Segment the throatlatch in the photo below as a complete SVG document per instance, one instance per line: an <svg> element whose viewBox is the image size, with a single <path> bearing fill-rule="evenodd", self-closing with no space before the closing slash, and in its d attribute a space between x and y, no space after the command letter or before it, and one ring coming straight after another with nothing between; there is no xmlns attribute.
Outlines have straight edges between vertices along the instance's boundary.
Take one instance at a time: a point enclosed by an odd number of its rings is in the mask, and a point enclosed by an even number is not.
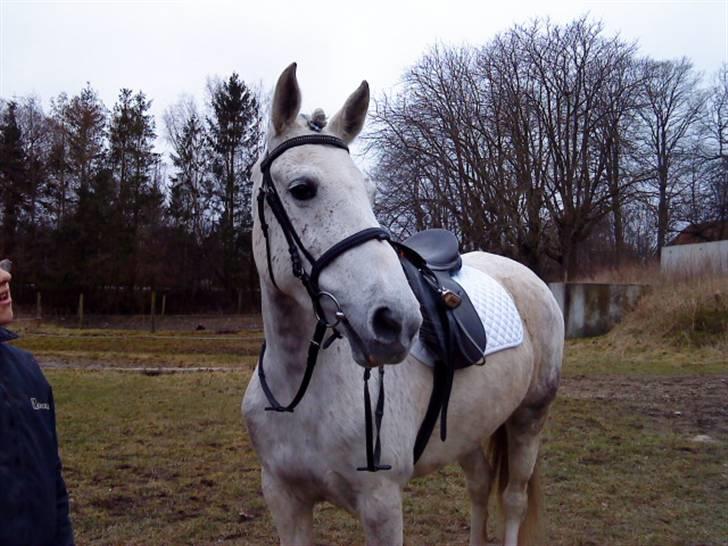
<svg viewBox="0 0 728 546"><path fill-rule="evenodd" d="M334 146L348 151L347 145L340 139L332 135L312 134L292 138L282 143L266 156L260 164L263 179L257 197L257 209L262 232L266 243L266 257L269 274L276 289L280 290L273 274L268 233L268 225L265 219L266 202L280 226L287 243L294 276L301 281L311 299L317 322L314 334L309 346L306 367L302 381L292 401L285 407L275 398L267 382L263 365L265 349L265 341L262 347L258 365L258 375L264 393L270 404L266 411L292 412L304 396L314 371L320 348L325 349L342 336L337 328L340 324L348 331L350 342L366 353L360 338L347 319L335 296L320 289L318 282L321 272L339 256L349 250L372 240L390 241L389 233L380 227L366 228L346 238L332 246L317 259L307 250L291 222L270 175L270 168L273 161L286 151L294 147L311 144ZM364 371L364 392L366 447L366 466L357 469L372 472L391 469L390 465L381 465L379 461L381 453L380 431L384 407L384 368L380 366L379 394L373 424L368 384L370 369ZM328 298L336 308L334 320L328 322L321 302ZM310 273L306 272L301 254L310 264ZM327 329L333 330L331 336L322 344Z"/></svg>

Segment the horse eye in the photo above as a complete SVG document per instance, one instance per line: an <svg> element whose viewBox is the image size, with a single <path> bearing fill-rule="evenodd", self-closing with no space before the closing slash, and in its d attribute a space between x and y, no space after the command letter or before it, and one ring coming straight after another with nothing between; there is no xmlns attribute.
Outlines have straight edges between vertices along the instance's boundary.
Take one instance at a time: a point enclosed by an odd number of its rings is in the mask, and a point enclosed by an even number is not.
<svg viewBox="0 0 728 546"><path fill-rule="evenodd" d="M288 190L295 199L303 201L312 199L317 195L317 186L314 181L306 178L299 178L290 183Z"/></svg>

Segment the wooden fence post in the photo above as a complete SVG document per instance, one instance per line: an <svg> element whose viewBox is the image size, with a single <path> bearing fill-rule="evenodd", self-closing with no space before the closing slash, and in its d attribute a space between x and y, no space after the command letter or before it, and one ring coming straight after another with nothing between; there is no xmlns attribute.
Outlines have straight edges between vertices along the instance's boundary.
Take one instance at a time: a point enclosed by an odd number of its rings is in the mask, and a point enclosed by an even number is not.
<svg viewBox="0 0 728 546"><path fill-rule="evenodd" d="M78 311L79 324L79 328L83 328L84 320L84 295L82 292L79 296Z"/></svg>
<svg viewBox="0 0 728 546"><path fill-rule="evenodd" d="M42 316L42 296L40 291L37 291L36 296L36 318L37 320L41 320Z"/></svg>
<svg viewBox="0 0 728 546"><path fill-rule="evenodd" d="M161 311L160 316L163 317L165 316L166 310L166 294L163 294L162 296L161 307Z"/></svg>
<svg viewBox="0 0 728 546"><path fill-rule="evenodd" d="M154 333L156 332L156 292L154 289L151 293L151 332Z"/></svg>

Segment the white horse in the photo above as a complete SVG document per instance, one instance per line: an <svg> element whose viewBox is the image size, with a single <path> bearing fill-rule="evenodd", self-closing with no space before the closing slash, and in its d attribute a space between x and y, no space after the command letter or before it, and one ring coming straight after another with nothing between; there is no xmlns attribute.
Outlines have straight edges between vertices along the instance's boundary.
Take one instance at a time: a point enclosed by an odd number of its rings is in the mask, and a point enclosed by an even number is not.
<svg viewBox="0 0 728 546"><path fill-rule="evenodd" d="M543 424L558 387L564 336L563 317L547 286L528 269L509 259L477 251L464 256L464 263L490 274L511 293L525 326L522 345L493 354L484 366L473 366L456 372L450 400L447 441L434 434L417 464L413 462L413 445L432 390L433 371L407 354L421 321L418 303L410 289L395 251L387 242L370 238L337 255L320 273L318 288L334 296L321 303L320 313L331 314L334 297L347 321L346 336L318 354L318 363L306 393L293 413L264 410L269 404L260 377L254 373L241 404L247 428L262 465L262 488L282 545L313 545L313 504L326 500L359 515L368 544L391 546L403 544L402 490L408 480L457 461L464 471L471 503L470 545L485 545L488 497L495 477L500 474L505 545L511 546L524 541L527 528L538 508L538 486L535 472ZM287 150L268 165L271 182L301 243L315 259L346 237L379 225L370 206L374 190L341 147L307 143ZM306 366L311 337L317 323L310 293L292 272L291 244L267 202L261 210L267 224L265 232L257 214L253 228L254 252L261 283L263 320L267 348L262 358L268 386L278 399L291 400L295 396ZM319 131L349 144L362 129L369 103L369 87L364 81L325 128L299 113L301 99L295 63L280 75L274 94L267 144L268 152L291 139ZM386 367L386 402L381 432L381 461L393 468L375 473L356 471L365 463L362 367L400 363ZM256 169L255 196L264 182L259 163ZM482 446L487 439L496 458L489 460Z"/></svg>

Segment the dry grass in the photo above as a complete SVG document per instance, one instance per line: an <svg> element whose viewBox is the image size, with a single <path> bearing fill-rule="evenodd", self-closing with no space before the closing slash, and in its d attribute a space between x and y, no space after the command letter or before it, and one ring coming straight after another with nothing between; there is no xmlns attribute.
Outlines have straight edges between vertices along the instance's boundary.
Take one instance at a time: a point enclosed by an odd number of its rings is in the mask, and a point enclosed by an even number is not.
<svg viewBox="0 0 728 546"><path fill-rule="evenodd" d="M645 265L630 265L615 269L609 269L581 278L577 282L649 284L651 288L648 294L642 298L635 310L626 316L622 323L608 335L614 345L631 349L663 347L666 343L673 348L684 348L709 347L728 355L728 275L705 270L699 275L661 274L658 262Z"/></svg>
<svg viewBox="0 0 728 546"><path fill-rule="evenodd" d="M571 340L564 368L565 374L621 374L651 376L725 373L728 369L728 276L705 277L686 280L657 278L650 291L642 297L637 306L607 336Z"/></svg>
<svg viewBox="0 0 728 546"><path fill-rule="evenodd" d="M202 331L164 331L153 334L141 331L110 329L70 329L44 324L20 333L22 337L16 344L34 353L39 360L56 365L69 365L81 367L102 365L120 367L240 367L254 363L260 350L263 337L261 329L257 329L219 334Z"/></svg>
<svg viewBox="0 0 728 546"><path fill-rule="evenodd" d="M728 373L728 360L725 350L720 347L710 346L694 347L690 346L675 347L665 343L660 344L649 340L609 334L601 337L570 340L566 351L563 372L565 376L586 375L622 375L643 377L700 375Z"/></svg>
<svg viewBox="0 0 728 546"><path fill-rule="evenodd" d="M618 267L602 269L602 270L578 277L572 282L593 283L634 284L648 284L660 277L660 264L657 262L650 262L646 264L629 264Z"/></svg>
<svg viewBox="0 0 728 546"><path fill-rule="evenodd" d="M673 347L712 347L728 355L728 276L707 276L693 279L662 279L653 285L652 290L641 300L636 309L625 318L610 334L611 339L629 345L643 344L657 346L668 344Z"/></svg>
<svg viewBox="0 0 728 546"><path fill-rule="evenodd" d="M56 393L60 437L78 545L137 544L142 545L195 544L259 545L276 543L273 525L260 491L259 465L240 418L240 401L251 370L231 372L173 375L153 377L129 373L52 370L47 373ZM542 464L548 526L546 545L615 545L720 544L728 534L728 520L719 516L728 509L725 460L728 456L728 437L720 436L715 444L697 444L652 411L640 410L628 399L588 399L566 395L559 396L551 413L544 443ZM434 474L414 481L405 490L405 530L409 545L456 545L468 543L468 502L460 469L450 466ZM327 504L316 510L317 542L331 545L362 544L362 530L355 518Z"/></svg>
<svg viewBox="0 0 728 546"><path fill-rule="evenodd" d="M700 309L718 309L718 325L725 319L725 283L655 291L619 329L606 337L568 342L562 390L554 405L545 434L542 467L548 532L544 545L631 545L724 544L728 535L728 491L728 428L723 393L728 376L722 333L700 326ZM107 371L47 370L55 391L60 439L72 503L72 515L79 545L276 544L275 530L260 491L259 464L242 423L239 405L259 347L260 331L225 334L164 332L156 336L125 331L86 331L56 329L27 334L19 344L36 352L41 364L55 358L74 364L93 360L115 366L138 362L172 365L199 363L228 366L234 371L154 376ZM468 503L461 471L451 465L430 476L412 481L404 491L405 531L409 545L456 545L468 543ZM353 517L327 504L316 510L317 542L331 545L363 543L360 525ZM697 433L709 434L714 441L696 444L690 440ZM705 338L693 340L696 330L705 332ZM710 297L721 304L713 308Z"/></svg>

